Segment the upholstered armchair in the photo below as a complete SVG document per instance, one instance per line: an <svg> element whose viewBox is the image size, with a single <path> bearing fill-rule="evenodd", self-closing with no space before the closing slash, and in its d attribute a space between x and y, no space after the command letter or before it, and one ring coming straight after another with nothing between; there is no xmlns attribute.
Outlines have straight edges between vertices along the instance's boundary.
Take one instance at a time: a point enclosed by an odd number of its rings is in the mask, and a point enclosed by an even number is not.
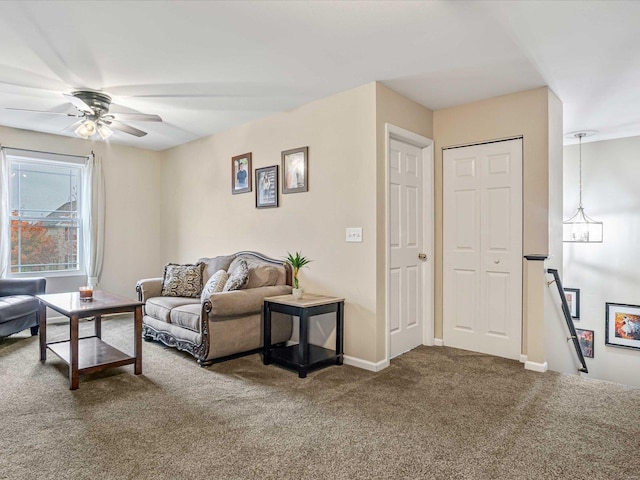
<svg viewBox="0 0 640 480"><path fill-rule="evenodd" d="M39 326L38 319L39 302L35 295L44 294L46 286L46 278L39 278L4 279L0 279L0 337L5 337L21 331L30 327L32 335L37 335Z"/></svg>

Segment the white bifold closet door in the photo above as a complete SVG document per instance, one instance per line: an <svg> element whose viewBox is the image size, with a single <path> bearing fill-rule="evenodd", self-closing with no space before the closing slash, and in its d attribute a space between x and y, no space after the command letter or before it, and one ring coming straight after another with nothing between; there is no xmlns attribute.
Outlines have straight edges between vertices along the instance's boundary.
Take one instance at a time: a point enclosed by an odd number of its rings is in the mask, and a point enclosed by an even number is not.
<svg viewBox="0 0 640 480"><path fill-rule="evenodd" d="M443 342L448 346L519 360L521 352L522 327L522 138L443 150Z"/></svg>

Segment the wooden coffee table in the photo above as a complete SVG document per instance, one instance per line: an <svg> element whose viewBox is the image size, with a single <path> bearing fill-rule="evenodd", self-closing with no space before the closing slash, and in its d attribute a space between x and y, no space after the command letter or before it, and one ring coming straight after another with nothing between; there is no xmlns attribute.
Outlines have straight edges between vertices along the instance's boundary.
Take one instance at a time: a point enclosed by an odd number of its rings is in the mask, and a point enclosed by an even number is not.
<svg viewBox="0 0 640 480"><path fill-rule="evenodd" d="M133 300L102 291L94 291L92 301L88 302L81 301L78 292L36 295L40 302L39 318L40 336L40 360L45 363L47 347L69 365L70 390L79 388L79 374L88 374L123 365L134 364L134 374L142 374L142 302ZM101 315L120 313L134 312L134 357L129 356L101 340ZM46 312L47 306L70 319L70 340L46 343ZM95 317L95 335L87 337L79 338L79 319L87 317Z"/></svg>

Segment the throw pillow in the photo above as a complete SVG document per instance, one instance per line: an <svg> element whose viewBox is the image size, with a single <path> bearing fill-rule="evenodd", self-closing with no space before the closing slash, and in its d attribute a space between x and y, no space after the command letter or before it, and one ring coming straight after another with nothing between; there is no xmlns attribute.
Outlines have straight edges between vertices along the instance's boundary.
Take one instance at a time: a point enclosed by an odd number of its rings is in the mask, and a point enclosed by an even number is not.
<svg viewBox="0 0 640 480"><path fill-rule="evenodd" d="M225 285L228 279L228 273L224 270L219 270L211 276L203 288L201 295L201 303L206 300L214 293L222 292Z"/></svg>
<svg viewBox="0 0 640 480"><path fill-rule="evenodd" d="M229 277L223 289L224 292L229 291L237 290L241 288L245 285L248 280L249 273L248 268L247 262L243 259L238 262L236 267L229 276Z"/></svg>
<svg viewBox="0 0 640 480"><path fill-rule="evenodd" d="M181 265L170 263L165 266L161 296L174 296L196 298L200 296L202 289L202 275L204 264L202 263Z"/></svg>
<svg viewBox="0 0 640 480"><path fill-rule="evenodd" d="M265 264L255 263L257 264L249 265L249 280L243 288L248 289L276 285L279 275L278 267Z"/></svg>

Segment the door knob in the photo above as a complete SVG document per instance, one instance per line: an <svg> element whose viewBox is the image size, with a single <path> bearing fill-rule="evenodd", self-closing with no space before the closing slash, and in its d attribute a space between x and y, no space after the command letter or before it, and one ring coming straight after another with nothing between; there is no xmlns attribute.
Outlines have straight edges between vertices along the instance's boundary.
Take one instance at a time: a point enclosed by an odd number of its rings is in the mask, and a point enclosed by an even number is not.
<svg viewBox="0 0 640 480"><path fill-rule="evenodd" d="M501 263L500 262L500 260L496 258L495 260L494 258L494 263L497 264Z"/></svg>
<svg viewBox="0 0 640 480"><path fill-rule="evenodd" d="M427 260L427 255L423 253L419 253L418 256L419 259L424 261Z"/></svg>

